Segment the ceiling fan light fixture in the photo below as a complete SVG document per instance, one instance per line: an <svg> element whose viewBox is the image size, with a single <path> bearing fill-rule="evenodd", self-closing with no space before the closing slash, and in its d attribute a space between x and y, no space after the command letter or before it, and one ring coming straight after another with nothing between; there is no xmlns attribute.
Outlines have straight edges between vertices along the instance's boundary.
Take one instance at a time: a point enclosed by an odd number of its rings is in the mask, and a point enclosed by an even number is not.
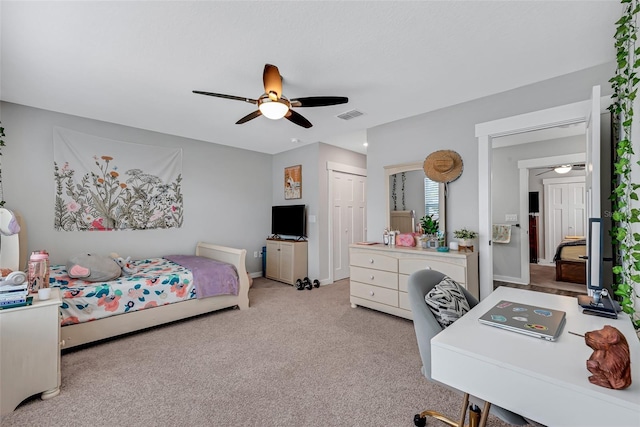
<svg viewBox="0 0 640 427"><path fill-rule="evenodd" d="M278 100L272 100L268 94L264 94L258 101L258 107L261 113L266 117L273 120L277 120L282 118L286 115L290 108L290 103L286 98L281 96Z"/></svg>
<svg viewBox="0 0 640 427"><path fill-rule="evenodd" d="M565 174L571 171L572 169L572 165L564 165L554 168L554 171L559 174Z"/></svg>

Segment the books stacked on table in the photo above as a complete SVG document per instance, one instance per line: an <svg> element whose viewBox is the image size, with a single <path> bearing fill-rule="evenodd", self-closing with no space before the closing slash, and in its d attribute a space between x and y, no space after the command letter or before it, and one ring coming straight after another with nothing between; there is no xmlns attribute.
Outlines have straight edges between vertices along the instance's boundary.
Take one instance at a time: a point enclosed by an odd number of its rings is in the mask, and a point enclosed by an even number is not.
<svg viewBox="0 0 640 427"><path fill-rule="evenodd" d="M28 295L27 282L19 285L4 285L0 286L0 308L6 308L12 306L26 305Z"/></svg>

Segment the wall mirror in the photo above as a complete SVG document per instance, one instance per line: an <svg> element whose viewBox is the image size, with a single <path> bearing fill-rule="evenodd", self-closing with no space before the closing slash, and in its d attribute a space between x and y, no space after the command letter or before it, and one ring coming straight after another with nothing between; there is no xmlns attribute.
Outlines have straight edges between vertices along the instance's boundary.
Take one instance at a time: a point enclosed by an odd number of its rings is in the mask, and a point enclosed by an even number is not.
<svg viewBox="0 0 640 427"><path fill-rule="evenodd" d="M415 231L415 226L426 212L435 214L434 218L438 218L441 231L446 235L446 203L445 184L434 182L426 178L423 168L423 162L416 162L396 165L385 166L386 224L391 226L393 218L394 224L398 224L398 228L402 233ZM411 211L415 212L412 219Z"/></svg>

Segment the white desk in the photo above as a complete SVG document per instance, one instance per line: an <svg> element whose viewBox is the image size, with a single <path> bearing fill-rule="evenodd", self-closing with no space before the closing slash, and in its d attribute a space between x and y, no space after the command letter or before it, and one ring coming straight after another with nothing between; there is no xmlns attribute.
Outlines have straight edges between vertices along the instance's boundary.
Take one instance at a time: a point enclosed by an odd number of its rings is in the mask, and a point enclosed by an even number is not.
<svg viewBox="0 0 640 427"><path fill-rule="evenodd" d="M595 426L640 427L640 343L627 316L623 314L616 320L581 314L575 298L504 287L500 287L468 313L431 340L432 377L438 381L548 426ZM632 366L632 385L625 390L611 390L591 384L588 380L590 374L586 368L586 361L592 353L583 338L567 333L571 331L581 334L602 328L606 324L614 326L625 335L630 347ZM501 299L562 310L567 313L566 323L558 340L551 342L481 324L477 319Z"/></svg>

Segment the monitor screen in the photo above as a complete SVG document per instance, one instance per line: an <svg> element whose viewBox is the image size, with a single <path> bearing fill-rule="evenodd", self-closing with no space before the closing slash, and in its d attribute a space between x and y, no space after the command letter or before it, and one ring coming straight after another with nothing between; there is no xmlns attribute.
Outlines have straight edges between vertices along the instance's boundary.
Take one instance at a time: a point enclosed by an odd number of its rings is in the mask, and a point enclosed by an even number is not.
<svg viewBox="0 0 640 427"><path fill-rule="evenodd" d="M593 290L599 290L603 288L603 256L602 252L603 248L603 242L604 232L601 218L589 218L589 226L587 246L587 288Z"/></svg>

